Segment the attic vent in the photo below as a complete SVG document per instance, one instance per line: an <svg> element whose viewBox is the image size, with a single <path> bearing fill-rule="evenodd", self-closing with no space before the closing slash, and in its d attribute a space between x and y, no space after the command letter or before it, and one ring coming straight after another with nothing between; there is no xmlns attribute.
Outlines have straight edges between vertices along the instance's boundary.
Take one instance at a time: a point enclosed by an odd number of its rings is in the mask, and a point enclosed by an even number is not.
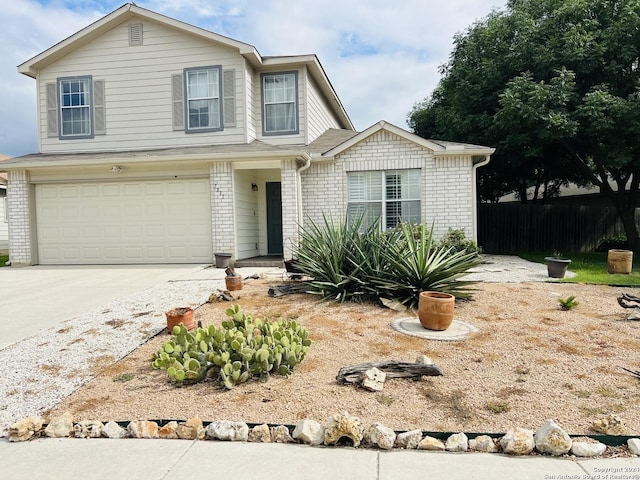
<svg viewBox="0 0 640 480"><path fill-rule="evenodd" d="M133 24L129 25L129 46L138 46L143 44L143 24Z"/></svg>

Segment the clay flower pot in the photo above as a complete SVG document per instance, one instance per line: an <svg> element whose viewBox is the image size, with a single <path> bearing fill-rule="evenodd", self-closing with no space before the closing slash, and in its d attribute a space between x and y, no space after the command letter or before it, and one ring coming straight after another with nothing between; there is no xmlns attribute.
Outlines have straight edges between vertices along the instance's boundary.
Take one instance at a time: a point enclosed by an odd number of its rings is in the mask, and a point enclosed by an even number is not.
<svg viewBox="0 0 640 480"><path fill-rule="evenodd" d="M225 282L227 290L232 291L241 290L242 288L242 277L238 275L234 276L226 276L225 278Z"/></svg>
<svg viewBox="0 0 640 480"><path fill-rule="evenodd" d="M447 293L425 291L420 293L419 297L418 312L418 317L421 324L425 329L440 331L446 330L451 324L454 318L455 296Z"/></svg>
<svg viewBox="0 0 640 480"><path fill-rule="evenodd" d="M171 333L173 327L178 325L181 323L189 330L190 330L196 327L194 316L194 311L189 307L178 307L165 312L166 317L167 321L167 332Z"/></svg>

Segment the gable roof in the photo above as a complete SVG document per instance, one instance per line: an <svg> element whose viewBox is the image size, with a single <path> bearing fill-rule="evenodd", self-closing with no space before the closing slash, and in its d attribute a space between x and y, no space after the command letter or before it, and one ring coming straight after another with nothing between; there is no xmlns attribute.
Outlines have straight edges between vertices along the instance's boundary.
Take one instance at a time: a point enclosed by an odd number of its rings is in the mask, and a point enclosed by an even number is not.
<svg viewBox="0 0 640 480"><path fill-rule="evenodd" d="M392 133L406 140L421 146L431 151L437 156L468 155L485 157L492 154L496 149L477 145L425 139L409 132L385 121L380 121L367 129L353 136L331 149L323 153L322 157L334 157L382 130Z"/></svg>
<svg viewBox="0 0 640 480"><path fill-rule="evenodd" d="M353 129L353 125L326 74L316 55L279 56L275 57L262 57L254 46L227 37L186 23L140 7L132 3L127 3L117 9L46 50L19 65L18 72L33 78L37 78L38 70L52 63L125 21L138 17L159 23L166 26L236 50L255 68L271 66L290 66L294 64L305 65L334 110L344 128Z"/></svg>

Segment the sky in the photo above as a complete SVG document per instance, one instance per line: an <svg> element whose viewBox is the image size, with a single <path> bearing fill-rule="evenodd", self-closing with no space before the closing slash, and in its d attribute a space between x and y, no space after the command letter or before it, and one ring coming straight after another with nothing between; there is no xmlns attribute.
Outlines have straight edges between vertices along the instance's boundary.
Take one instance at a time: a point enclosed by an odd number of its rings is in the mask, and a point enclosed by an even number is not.
<svg viewBox="0 0 640 480"><path fill-rule="evenodd" d="M139 6L254 46L262 56L275 56L316 54L356 129L360 131L382 120L407 129L407 115L415 104L429 96L440 78L438 67L447 62L453 47L453 37L495 9L503 9L507 0L364 0L142 0L134 2ZM13 157L38 152L36 121L36 81L17 72L17 66L124 4L126 0L13 0L2 5L0 16L0 153Z"/></svg>

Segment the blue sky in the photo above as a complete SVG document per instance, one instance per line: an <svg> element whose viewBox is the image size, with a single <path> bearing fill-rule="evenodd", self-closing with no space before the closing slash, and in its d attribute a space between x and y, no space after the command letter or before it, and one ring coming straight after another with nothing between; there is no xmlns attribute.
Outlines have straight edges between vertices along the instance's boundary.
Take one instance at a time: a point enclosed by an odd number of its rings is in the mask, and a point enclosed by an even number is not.
<svg viewBox="0 0 640 480"><path fill-rule="evenodd" d="M446 62L451 51L453 36L496 8L503 8L507 0L403 0L399 3L383 0L172 0L146 0L134 2L140 6L252 45L264 56L316 53L357 130L363 130L381 119L406 129L406 117L414 104L429 95L438 82L438 66ZM36 124L36 81L17 73L17 66L122 5L126 0L13 0L4 4L1 13L0 46L0 154L17 156L38 151Z"/></svg>

